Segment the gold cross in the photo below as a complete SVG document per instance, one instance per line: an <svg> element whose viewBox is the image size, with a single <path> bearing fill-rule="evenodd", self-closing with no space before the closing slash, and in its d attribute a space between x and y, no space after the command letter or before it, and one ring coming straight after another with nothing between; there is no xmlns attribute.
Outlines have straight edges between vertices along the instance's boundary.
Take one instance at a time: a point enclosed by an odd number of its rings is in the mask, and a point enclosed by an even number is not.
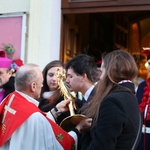
<svg viewBox="0 0 150 150"><path fill-rule="evenodd" d="M56 138L61 141L63 141L64 137L61 133L57 135L56 134Z"/></svg>

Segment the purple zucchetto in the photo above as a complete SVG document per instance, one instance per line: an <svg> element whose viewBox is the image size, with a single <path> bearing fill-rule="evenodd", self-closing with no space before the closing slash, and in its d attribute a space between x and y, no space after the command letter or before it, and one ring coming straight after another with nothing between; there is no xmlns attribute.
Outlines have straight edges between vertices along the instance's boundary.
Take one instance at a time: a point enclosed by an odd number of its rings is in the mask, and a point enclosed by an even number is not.
<svg viewBox="0 0 150 150"><path fill-rule="evenodd" d="M0 68L6 68L10 69L12 62L12 60L8 58L7 59L6 52L2 50L0 50Z"/></svg>

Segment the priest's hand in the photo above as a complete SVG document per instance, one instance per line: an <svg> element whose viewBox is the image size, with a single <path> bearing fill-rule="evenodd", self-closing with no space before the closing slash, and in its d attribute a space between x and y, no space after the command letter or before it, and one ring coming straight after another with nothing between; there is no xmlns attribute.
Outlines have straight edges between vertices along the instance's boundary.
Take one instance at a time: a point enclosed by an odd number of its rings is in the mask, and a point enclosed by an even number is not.
<svg viewBox="0 0 150 150"><path fill-rule="evenodd" d="M68 103L69 104L71 100L72 99L67 99L69 100L64 100L57 104L56 107L59 111L60 110L61 113L69 111Z"/></svg>

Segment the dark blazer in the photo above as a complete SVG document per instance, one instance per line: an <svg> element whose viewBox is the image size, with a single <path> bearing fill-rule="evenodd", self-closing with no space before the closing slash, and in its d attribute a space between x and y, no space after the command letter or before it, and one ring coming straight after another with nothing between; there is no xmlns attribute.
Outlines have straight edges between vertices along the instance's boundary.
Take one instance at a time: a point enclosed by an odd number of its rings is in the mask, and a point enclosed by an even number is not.
<svg viewBox="0 0 150 150"><path fill-rule="evenodd" d="M144 81L140 83L137 90L136 94L138 101L139 105L140 104L143 97L144 91L144 89L147 85L146 81Z"/></svg>
<svg viewBox="0 0 150 150"><path fill-rule="evenodd" d="M91 92L87 100L87 103L91 101L89 100L93 100L92 99L95 94L96 88L96 85ZM80 108L85 104L83 100L76 99L76 104L78 108Z"/></svg>
<svg viewBox="0 0 150 150"><path fill-rule="evenodd" d="M78 141L78 150L82 149L81 148L82 143L83 145L82 141L84 141L87 146L86 142L87 143L88 143L92 140L91 139L86 137L90 137L90 131L87 131L86 134L82 134L78 135L79 140ZM95 94L96 90L96 85L91 92L87 100L87 103L89 103L93 98ZM77 102L76 103L79 108L80 108L86 104L86 102L85 104L83 100L81 101L82 100L77 100ZM81 113L83 112L79 111L80 114L83 114Z"/></svg>
<svg viewBox="0 0 150 150"><path fill-rule="evenodd" d="M103 101L99 110L99 116L95 126L91 129L90 133L84 133L83 136L81 143L82 145L82 150L131 150L134 143L136 139L138 131L141 127L141 125L139 129L140 119L140 115L137 100L134 94L133 95L134 89L134 85L131 83L124 83L121 85L117 86L107 95Z"/></svg>

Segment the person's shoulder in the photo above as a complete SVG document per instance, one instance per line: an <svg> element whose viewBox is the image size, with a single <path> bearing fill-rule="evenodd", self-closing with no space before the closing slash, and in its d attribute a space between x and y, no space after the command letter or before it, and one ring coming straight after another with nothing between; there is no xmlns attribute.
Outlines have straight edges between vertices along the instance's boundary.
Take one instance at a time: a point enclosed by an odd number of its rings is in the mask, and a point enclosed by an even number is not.
<svg viewBox="0 0 150 150"><path fill-rule="evenodd" d="M31 114L29 118L28 119L28 120L33 121L43 121L48 120L46 118L42 113L38 112L33 112L35 113Z"/></svg>
<svg viewBox="0 0 150 150"><path fill-rule="evenodd" d="M137 90L136 94L137 93L139 93L139 91L143 91L147 84L145 80L139 84Z"/></svg>
<svg viewBox="0 0 150 150"><path fill-rule="evenodd" d="M119 86L115 88L105 97L108 99L112 99L116 100L119 99L117 100L123 99L128 95L133 95L132 89L127 87L121 86Z"/></svg>
<svg viewBox="0 0 150 150"><path fill-rule="evenodd" d="M146 85L146 81L145 80L141 82L138 87L141 86L145 86Z"/></svg>

